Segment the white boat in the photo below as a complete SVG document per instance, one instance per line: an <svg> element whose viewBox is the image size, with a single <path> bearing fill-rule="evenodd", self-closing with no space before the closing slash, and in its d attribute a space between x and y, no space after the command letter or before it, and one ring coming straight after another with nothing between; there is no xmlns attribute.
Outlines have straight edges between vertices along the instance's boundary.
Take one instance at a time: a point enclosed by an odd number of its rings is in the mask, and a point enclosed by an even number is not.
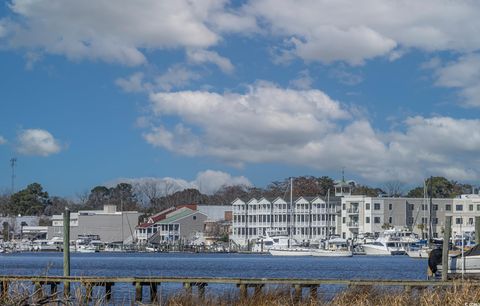
<svg viewBox="0 0 480 306"><path fill-rule="evenodd" d="M366 255L404 255L408 249L410 249L412 245L418 243L419 239L412 232L407 230L390 229L384 231L379 238L372 242L368 242L361 245L362 250L364 251Z"/></svg>
<svg viewBox="0 0 480 306"><path fill-rule="evenodd" d="M294 241L294 244L297 244L295 240L289 238L289 237L285 231L279 232L275 232L267 231L266 235L260 237L256 240L255 244L252 249L252 252L259 253L267 253L270 249L274 248L278 249L287 248L290 246L289 241Z"/></svg>
<svg viewBox="0 0 480 306"><path fill-rule="evenodd" d="M422 247L420 248L414 248L406 251L407 255L412 258L415 258L428 259L429 254L431 250L430 248L426 247Z"/></svg>
<svg viewBox="0 0 480 306"><path fill-rule="evenodd" d="M348 248L348 244L346 240L338 237L334 237L326 241L325 248L315 249L311 250L311 255L319 257L353 257L353 252Z"/></svg>
<svg viewBox="0 0 480 306"><path fill-rule="evenodd" d="M312 250L308 248L296 247L292 247L288 248L271 248L269 251L270 254L274 256L311 256L312 254Z"/></svg>
<svg viewBox="0 0 480 306"><path fill-rule="evenodd" d="M453 255L449 254L448 266L449 268L448 273L455 273L459 274L463 272L463 273L468 274L475 274L480 273L480 244L478 244L469 250L464 252L463 257L462 254ZM437 267L440 272L443 269L441 264L437 266Z"/></svg>
<svg viewBox="0 0 480 306"><path fill-rule="evenodd" d="M57 243L60 241L56 240L50 240L40 239L42 240L37 240L33 241L33 243L32 247L33 251L60 251L63 246L63 240L61 243Z"/></svg>

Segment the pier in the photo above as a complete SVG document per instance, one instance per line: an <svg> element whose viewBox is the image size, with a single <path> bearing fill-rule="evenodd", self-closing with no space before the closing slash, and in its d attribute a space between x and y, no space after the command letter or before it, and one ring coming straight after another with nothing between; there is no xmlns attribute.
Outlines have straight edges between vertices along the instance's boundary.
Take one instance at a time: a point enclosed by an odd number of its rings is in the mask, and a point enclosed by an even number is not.
<svg viewBox="0 0 480 306"><path fill-rule="evenodd" d="M400 287L409 292L413 289L420 289L452 286L454 281L395 280L375 279L354 280L332 279L296 279L274 278L241 278L167 277L129 277L49 276L0 276L0 299L6 299L10 294L9 290L11 283L23 283L29 284L35 289L31 294L32 298L39 299L45 296L45 292L49 291L51 296L69 298L71 294L70 289L74 284L79 285L85 290L84 299L92 299L92 288L97 287L104 287L104 299L108 302L112 297L112 287L120 283L131 284L135 294L134 298L136 302L145 302L148 297L143 295L144 287L148 288L149 293L148 300L153 303L158 300L157 294L159 286L168 283L178 284L178 291L194 295L194 287L198 298L203 299L205 295L205 288L210 284L228 284L238 288L238 293L241 298L248 298L261 293L265 286L278 285L291 289L295 300L300 300L307 293L311 299L318 299L317 293L320 286L329 285L338 285L347 287L366 286ZM480 281L474 280L469 283L480 287ZM58 292L61 287L62 293Z"/></svg>

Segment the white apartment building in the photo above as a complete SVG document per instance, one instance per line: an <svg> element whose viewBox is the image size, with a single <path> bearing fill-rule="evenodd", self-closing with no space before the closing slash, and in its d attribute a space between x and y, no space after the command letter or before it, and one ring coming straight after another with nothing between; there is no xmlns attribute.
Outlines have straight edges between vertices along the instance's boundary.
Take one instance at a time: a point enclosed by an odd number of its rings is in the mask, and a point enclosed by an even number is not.
<svg viewBox="0 0 480 306"><path fill-rule="evenodd" d="M435 198L431 200L431 205L429 199L417 198L399 198L377 197L369 197L358 195L342 196L341 203L341 235L345 238L354 238L359 234L369 233L378 234L383 231L386 227L403 228L407 228L425 238L429 230L429 221L431 218L431 232L434 237L441 237L444 229L446 216L452 216L452 230L453 236L462 232L470 232L474 231L474 224L475 216L480 216L480 196L476 195L463 195L457 198L451 199L443 199Z"/></svg>
<svg viewBox="0 0 480 306"><path fill-rule="evenodd" d="M290 235L299 242L313 241L327 238L331 235L336 233L340 201L340 197L332 197L328 198L318 197L310 198L304 197L300 197L290 203L279 197L272 200L264 198L258 199L251 199L247 201L240 199L235 200L232 204L232 214L233 214L231 239L238 244L244 246L269 233L276 233L281 232Z"/></svg>

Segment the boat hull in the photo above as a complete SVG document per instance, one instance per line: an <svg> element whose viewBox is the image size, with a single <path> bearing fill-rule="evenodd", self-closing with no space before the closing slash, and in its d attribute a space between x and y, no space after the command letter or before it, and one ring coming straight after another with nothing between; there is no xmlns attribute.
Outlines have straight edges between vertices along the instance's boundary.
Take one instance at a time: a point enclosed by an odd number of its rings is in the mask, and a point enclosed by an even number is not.
<svg viewBox="0 0 480 306"><path fill-rule="evenodd" d="M353 255L353 253L352 252L347 250L343 251L339 250L334 251L326 250L312 250L311 255L317 257L352 257Z"/></svg>
<svg viewBox="0 0 480 306"><path fill-rule="evenodd" d="M270 249L269 252L272 256L311 256L311 250L301 249Z"/></svg>
<svg viewBox="0 0 480 306"><path fill-rule="evenodd" d="M428 259L429 255L429 251L425 249L421 249L419 250L411 250L406 252L409 257L412 258Z"/></svg>
<svg viewBox="0 0 480 306"><path fill-rule="evenodd" d="M363 245L362 248L366 256L367 255L384 256L388 256L392 255L391 251L385 248L381 248L369 245Z"/></svg>

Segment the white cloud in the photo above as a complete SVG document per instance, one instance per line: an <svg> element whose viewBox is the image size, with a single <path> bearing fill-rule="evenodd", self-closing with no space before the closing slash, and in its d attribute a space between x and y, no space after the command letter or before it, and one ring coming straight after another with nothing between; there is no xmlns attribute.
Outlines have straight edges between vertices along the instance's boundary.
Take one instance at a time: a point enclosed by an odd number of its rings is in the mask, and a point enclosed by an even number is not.
<svg viewBox="0 0 480 306"><path fill-rule="evenodd" d="M151 194L155 193L158 197L172 194L185 189L196 189L205 194L212 194L214 193L224 186L232 186L237 185L252 186L252 184L246 177L242 176L234 177L226 172L211 170L207 170L205 171L199 172L194 180L190 181L178 178L164 177L165 178L151 177L129 178L120 178L107 183L106 186L114 186L120 183L128 183L132 185L136 191L137 194L141 194L146 190Z"/></svg>
<svg viewBox="0 0 480 306"><path fill-rule="evenodd" d="M39 129L27 129L21 131L18 135L18 144L17 149L19 153L27 155L49 156L50 155L55 154L61 151L61 147L58 141L54 138L52 134L45 130Z"/></svg>
<svg viewBox="0 0 480 306"><path fill-rule="evenodd" d="M461 57L457 60L446 64L442 66L438 61L430 63L430 65L426 64L425 67L434 69L436 77L436 85L445 87L458 88L464 105L470 107L480 107L480 54L470 54Z"/></svg>
<svg viewBox="0 0 480 306"><path fill-rule="evenodd" d="M126 78L118 78L115 82L123 91L131 93L139 92L148 93L157 90L169 91L176 88L181 88L189 85L192 81L200 79L201 75L196 72L189 69L182 65L173 65L167 69L164 73L156 76L147 76L141 72L134 73Z"/></svg>
<svg viewBox="0 0 480 306"><path fill-rule="evenodd" d="M308 61L317 61L328 63L335 61L344 61L354 65L362 64L366 60L381 56L387 56L392 60L398 59L407 49L416 48L429 52L443 50L454 50L460 52L467 52L480 49L480 38L476 30L480 27L480 3L475 1L427 0L421 1L396 1L374 0L359 1L351 0L328 1L294 0L251 0L245 10L254 15L266 25L272 34L289 38L293 46L290 50L300 57Z"/></svg>
<svg viewBox="0 0 480 306"><path fill-rule="evenodd" d="M189 156L209 156L237 166L248 163L276 163L298 165L324 170L337 170L344 166L351 172L358 174L367 180L376 182L395 179L406 181L419 180L426 175L444 175L452 179L480 179L480 173L477 169L480 158L477 153L480 149L480 120L469 120L446 117L410 117L390 132L377 131L355 108L349 108L330 98L318 89L303 90L283 89L268 83L257 83L242 94L227 93L223 94L199 91L189 91L151 94L152 116L160 118L171 116L179 118L178 124L172 128L157 126L146 131L144 135L146 141L154 146Z"/></svg>
<svg viewBox="0 0 480 306"><path fill-rule="evenodd" d="M224 186L232 186L239 185L248 186L252 186L252 184L246 177L242 176L237 177L233 177L229 174L221 171L208 170L198 173L194 183L199 189L203 193L208 194L212 194L214 193Z"/></svg>
<svg viewBox="0 0 480 306"><path fill-rule="evenodd" d="M139 65L147 61L142 49L184 48L205 48L215 45L221 38L217 31L233 31L252 30L256 27L254 18L235 12L229 12L225 9L226 1L222 0L205 1L173 0L158 1L154 0L131 1L127 0L86 0L82 1L70 0L12 0L10 6L18 21L9 23L3 22L0 29L1 33L8 32L11 36L8 41L11 47L39 49L52 54L62 54L71 59L99 59L104 61L121 63L127 65Z"/></svg>
<svg viewBox="0 0 480 306"><path fill-rule="evenodd" d="M138 72L131 75L127 78L119 78L115 81L116 85L120 87L123 91L131 93L136 92L147 92L152 89L152 85L144 82L144 74L140 72Z"/></svg>
<svg viewBox="0 0 480 306"><path fill-rule="evenodd" d="M197 64L212 63L216 65L225 73L229 74L234 71L234 67L230 60L226 58L221 56L217 52L205 50L198 49L194 50L187 50L187 57L190 62Z"/></svg>
<svg viewBox="0 0 480 306"><path fill-rule="evenodd" d="M7 141L4 137L0 135L0 145L2 145L6 143Z"/></svg>
<svg viewBox="0 0 480 306"><path fill-rule="evenodd" d="M159 88L168 91L172 90L174 88L180 88L188 85L191 81L196 80L200 78L199 74L181 65L174 65L168 69L165 73L155 78L155 82Z"/></svg>

